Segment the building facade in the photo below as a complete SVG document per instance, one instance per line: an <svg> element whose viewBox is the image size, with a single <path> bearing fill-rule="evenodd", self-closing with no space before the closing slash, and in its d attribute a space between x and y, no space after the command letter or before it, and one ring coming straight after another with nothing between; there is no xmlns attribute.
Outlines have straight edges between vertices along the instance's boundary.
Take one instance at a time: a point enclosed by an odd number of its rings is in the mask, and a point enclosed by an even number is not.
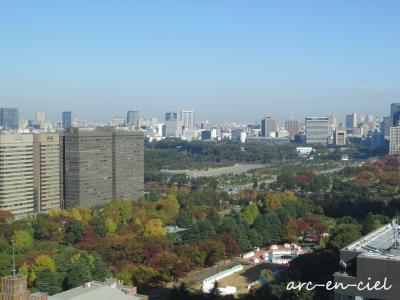
<svg viewBox="0 0 400 300"><path fill-rule="evenodd" d="M390 129L389 150L389 154L395 155L399 155L400 153L400 126L396 126L398 127L391 127Z"/></svg>
<svg viewBox="0 0 400 300"><path fill-rule="evenodd" d="M127 112L127 124L128 126L132 126L138 128L139 126L139 120L140 116L139 115L139 111L135 111L131 110Z"/></svg>
<svg viewBox="0 0 400 300"><path fill-rule="evenodd" d="M285 121L285 127L289 134L289 137L292 141L296 135L300 133L301 129L301 125L299 121L299 120L290 119Z"/></svg>
<svg viewBox="0 0 400 300"><path fill-rule="evenodd" d="M334 133L334 144L340 146L346 145L347 142L346 131L345 129L336 129Z"/></svg>
<svg viewBox="0 0 400 300"><path fill-rule="evenodd" d="M261 120L261 136L264 137L275 137L278 130L278 125L276 120L268 116L268 117L265 118Z"/></svg>
<svg viewBox="0 0 400 300"><path fill-rule="evenodd" d="M62 112L62 128L65 129L70 128L72 125L72 121L71 112L67 111L63 111L65 112Z"/></svg>
<svg viewBox="0 0 400 300"><path fill-rule="evenodd" d="M4 210L12 212L17 217L22 217L28 214L34 213L35 206L34 201L33 172L33 135L29 134L0 134L0 210Z"/></svg>
<svg viewBox="0 0 400 300"><path fill-rule="evenodd" d="M45 127L46 121L45 116L45 112L37 112L36 115L36 121L39 126L39 128L44 129Z"/></svg>
<svg viewBox="0 0 400 300"><path fill-rule="evenodd" d="M357 113L352 113L354 114L346 115L346 127L347 133L353 133L353 130L356 126L357 128L358 120Z"/></svg>
<svg viewBox="0 0 400 300"><path fill-rule="evenodd" d="M309 144L318 144L327 145L328 143L328 139L330 135L329 132L330 131L329 118L327 117L307 117L305 120L305 135L306 143Z"/></svg>
<svg viewBox="0 0 400 300"><path fill-rule="evenodd" d="M392 103L391 106L391 110L392 126L396 126L400 125L400 103Z"/></svg>
<svg viewBox="0 0 400 300"><path fill-rule="evenodd" d="M33 134L34 171L34 184L35 212L47 212L53 209L59 209L61 205L60 174L60 150L59 135L52 133Z"/></svg>
<svg viewBox="0 0 400 300"><path fill-rule="evenodd" d="M178 120L179 118L179 116L177 112L171 111L169 113L168 111L165 115L165 121L174 120Z"/></svg>
<svg viewBox="0 0 400 300"><path fill-rule="evenodd" d="M66 131L63 137L63 176L64 187L63 196L65 208L70 208L81 205L88 206L93 206L106 204L113 199L126 200L137 200L143 194L144 170L144 137L142 132L131 131L118 129L111 127L99 127L92 130L85 130L77 128L72 128Z"/></svg>
<svg viewBox="0 0 400 300"><path fill-rule="evenodd" d="M192 110L182 110L180 119L182 120L182 124L184 128L189 130L194 129L194 111Z"/></svg>
<svg viewBox="0 0 400 300"><path fill-rule="evenodd" d="M8 129L15 130L19 128L19 113L17 108L1 108L0 111L0 126L6 129Z"/></svg>
<svg viewBox="0 0 400 300"><path fill-rule="evenodd" d="M340 263L342 270L334 274L334 283L339 286L335 291L334 300L363 299L376 299L395 300L399 299L400 291L399 278L400 270L399 225L394 220L392 224L388 224L374 231L351 244L340 250ZM378 289L357 288L358 284L362 283L361 287L365 287L368 282L372 288L379 280ZM387 288L391 286L388 290L383 288L384 283Z"/></svg>

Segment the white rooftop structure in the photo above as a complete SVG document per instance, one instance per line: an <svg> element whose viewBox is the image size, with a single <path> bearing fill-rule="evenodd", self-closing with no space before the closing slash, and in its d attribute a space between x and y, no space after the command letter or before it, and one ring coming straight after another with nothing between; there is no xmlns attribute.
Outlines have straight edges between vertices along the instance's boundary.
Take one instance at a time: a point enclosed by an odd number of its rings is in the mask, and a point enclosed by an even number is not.
<svg viewBox="0 0 400 300"><path fill-rule="evenodd" d="M354 251L359 252L363 255L368 256L374 256L387 258L396 259L400 260L400 248L399 233L400 227L396 220L393 220L392 223L386 225L381 227L367 235L356 241L341 250L350 251Z"/></svg>
<svg viewBox="0 0 400 300"><path fill-rule="evenodd" d="M147 296L137 294L133 293L129 293L129 288L127 288L117 282L110 283L96 282L90 282L85 284L85 286L77 287L52 296L49 296L48 300L114 300L141 300L148 299Z"/></svg>

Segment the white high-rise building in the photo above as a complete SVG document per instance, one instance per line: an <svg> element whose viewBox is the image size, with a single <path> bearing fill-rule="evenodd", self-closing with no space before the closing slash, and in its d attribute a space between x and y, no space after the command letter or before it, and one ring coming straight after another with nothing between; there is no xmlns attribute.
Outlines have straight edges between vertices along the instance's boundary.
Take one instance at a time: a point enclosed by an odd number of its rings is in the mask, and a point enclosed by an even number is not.
<svg viewBox="0 0 400 300"><path fill-rule="evenodd" d="M11 212L17 217L21 217L33 213L35 208L34 201L33 168L33 134L0 134L0 210L5 210Z"/></svg>
<svg viewBox="0 0 400 300"><path fill-rule="evenodd" d="M399 155L400 153L400 126L396 126L398 127L391 127L390 130L390 139L389 154L395 155Z"/></svg>
<svg viewBox="0 0 400 300"><path fill-rule="evenodd" d="M0 134L0 210L10 211L18 218L33 213L44 211L48 211L53 208L57 209L60 208L61 197L60 186L60 164L59 135L52 133L50 134L40 133L38 134Z"/></svg>
<svg viewBox="0 0 400 300"><path fill-rule="evenodd" d="M181 113L181 117L182 123L184 127L184 129L194 129L194 111L192 110L182 110Z"/></svg>
<svg viewBox="0 0 400 300"><path fill-rule="evenodd" d="M36 115L36 120L41 129L44 129L45 127L46 120L45 119L45 112L37 112Z"/></svg>
<svg viewBox="0 0 400 300"><path fill-rule="evenodd" d="M307 117L305 120L305 127L306 143L309 144L320 144L327 145L329 136L330 136L330 129L329 118L327 117Z"/></svg>

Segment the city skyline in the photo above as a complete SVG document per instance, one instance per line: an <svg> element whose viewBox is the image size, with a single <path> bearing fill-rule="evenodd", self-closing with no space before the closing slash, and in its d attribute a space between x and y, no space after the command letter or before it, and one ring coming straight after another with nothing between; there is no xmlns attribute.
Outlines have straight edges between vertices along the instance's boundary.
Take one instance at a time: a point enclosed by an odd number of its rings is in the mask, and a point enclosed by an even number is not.
<svg viewBox="0 0 400 300"><path fill-rule="evenodd" d="M382 116L387 115L386 106L400 100L400 84L398 80L400 42L396 39L400 21L396 16L400 3L388 0L384 5L372 2L364 3L342 1L321 4L308 2L286 4L256 1L251 5L239 2L211 2L186 3L181 1L120 3L78 2L58 3L43 1L32 3L5 2L0 5L0 34L2 38L0 78L0 102L2 107L19 107L22 119L32 119L36 112L45 111L48 119L57 120L61 111L71 111L82 120L107 120L116 115L124 115L129 109L138 110L145 117L153 116L162 119L163 113L172 109L195 109L197 120L253 122L269 114L280 121L292 116L303 119L307 116L323 116L333 114L339 117L354 111Z"/></svg>

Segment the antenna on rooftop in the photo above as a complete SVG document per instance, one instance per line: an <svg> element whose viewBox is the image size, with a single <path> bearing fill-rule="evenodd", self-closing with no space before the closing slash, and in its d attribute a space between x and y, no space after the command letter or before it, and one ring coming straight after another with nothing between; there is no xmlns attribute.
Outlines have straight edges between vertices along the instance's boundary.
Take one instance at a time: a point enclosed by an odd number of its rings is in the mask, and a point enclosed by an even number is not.
<svg viewBox="0 0 400 300"><path fill-rule="evenodd" d="M398 217L397 215L396 218L392 220L392 224L394 237L394 249L398 249L399 248L398 237L398 226L399 222Z"/></svg>

